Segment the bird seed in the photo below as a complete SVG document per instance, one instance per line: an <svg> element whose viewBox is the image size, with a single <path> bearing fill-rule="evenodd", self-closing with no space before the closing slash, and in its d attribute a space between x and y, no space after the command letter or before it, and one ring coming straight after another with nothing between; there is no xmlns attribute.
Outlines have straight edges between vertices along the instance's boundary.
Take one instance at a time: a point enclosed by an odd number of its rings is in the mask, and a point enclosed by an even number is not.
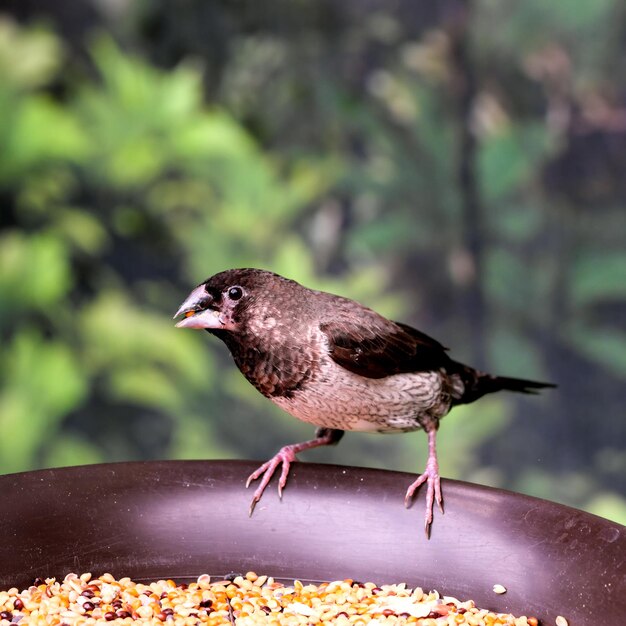
<svg viewBox="0 0 626 626"><path fill-rule="evenodd" d="M420 588L408 589L405 583L377 586L372 582L362 583L348 579L314 585L295 580L291 585L279 582L270 577L249 572L232 580L213 580L207 574L188 584L165 580L138 584L127 577L116 579L109 573L93 579L90 573L80 575L68 574L61 582L54 578L36 579L34 584L20 592L16 587L0 592L0 626L19 623L23 626L87 626L99 624L189 626L306 626L328 624L340 626L391 626L408 624L420 626L538 626L537 618L492 612L476 607L473 601L461 601L434 591L426 592Z"/></svg>

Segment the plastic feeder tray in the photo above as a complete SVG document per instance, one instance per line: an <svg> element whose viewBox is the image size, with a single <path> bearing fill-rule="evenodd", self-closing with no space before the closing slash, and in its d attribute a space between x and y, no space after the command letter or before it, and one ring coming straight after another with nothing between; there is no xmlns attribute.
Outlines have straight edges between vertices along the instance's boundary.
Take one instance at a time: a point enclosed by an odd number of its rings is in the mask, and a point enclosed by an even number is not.
<svg viewBox="0 0 626 626"><path fill-rule="evenodd" d="M251 517L247 516L252 492L244 488L245 479L258 465L251 462L194 461L109 464L46 470L1 476L2 510L0 517L0 588L29 586L36 576L63 578L68 572L112 575L142 581L172 578L182 583L205 573L217 576L251 570L285 580L322 581L350 578L379 584L401 582L476 602L478 606L501 612L532 615L551 626L558 614L567 617L570 626L626 625L626 527L571 508L519 494L444 479L445 516L436 511L430 541L423 532L424 488L408 511L403 505L404 492L415 476L396 472L303 463L294 464L281 502L273 480ZM502 584L508 590L503 596L493 593L493 584Z"/></svg>

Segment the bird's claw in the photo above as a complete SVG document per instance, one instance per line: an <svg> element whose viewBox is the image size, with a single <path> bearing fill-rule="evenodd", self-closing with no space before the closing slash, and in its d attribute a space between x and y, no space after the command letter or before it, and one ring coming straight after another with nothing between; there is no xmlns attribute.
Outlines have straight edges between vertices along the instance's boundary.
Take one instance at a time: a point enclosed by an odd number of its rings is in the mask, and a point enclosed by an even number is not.
<svg viewBox="0 0 626 626"><path fill-rule="evenodd" d="M258 501L254 496L249 507L249 517L251 517Z"/></svg>
<svg viewBox="0 0 626 626"><path fill-rule="evenodd" d="M425 531L427 538L430 536L430 530L433 519L433 510L434 502L436 501L442 514L444 513L443 501L438 466L436 460L429 460L425 471L411 484L407 490L404 501L407 508L410 506L413 497L418 488L424 483L427 483L425 525Z"/></svg>
<svg viewBox="0 0 626 626"><path fill-rule="evenodd" d="M249 516L251 516L257 503L260 501L265 489L269 483L278 466L282 464L282 469L278 484L278 498L282 500L283 490L286 485L291 462L293 462L297 460L292 446L285 446L273 457L262 465L249 476L246 482L246 488L249 488L254 481L260 478L261 482L255 491L249 509Z"/></svg>
<svg viewBox="0 0 626 626"><path fill-rule="evenodd" d="M250 487L251 483L255 480L261 475L262 471L259 470L263 470L266 464L264 464L256 470L247 478L246 485L246 489Z"/></svg>

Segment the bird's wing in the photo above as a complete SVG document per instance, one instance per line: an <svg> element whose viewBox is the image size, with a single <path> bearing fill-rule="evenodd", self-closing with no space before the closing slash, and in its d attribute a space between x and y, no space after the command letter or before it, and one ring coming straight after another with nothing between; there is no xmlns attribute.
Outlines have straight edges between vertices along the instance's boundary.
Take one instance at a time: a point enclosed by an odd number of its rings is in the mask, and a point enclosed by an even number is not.
<svg viewBox="0 0 626 626"><path fill-rule="evenodd" d="M427 335L407 325L390 321L369 310L365 310L357 319L341 316L322 322L320 328L328 339L330 356L337 364L354 373L370 378L381 378L395 374L435 370L445 365L449 360L444 347L438 342Z"/></svg>

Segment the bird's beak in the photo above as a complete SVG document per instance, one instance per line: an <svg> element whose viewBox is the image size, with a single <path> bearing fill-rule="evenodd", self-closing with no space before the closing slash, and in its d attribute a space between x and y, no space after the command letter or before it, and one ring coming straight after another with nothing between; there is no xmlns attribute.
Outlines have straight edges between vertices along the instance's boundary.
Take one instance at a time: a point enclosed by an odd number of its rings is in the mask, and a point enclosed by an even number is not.
<svg viewBox="0 0 626 626"><path fill-rule="evenodd" d="M213 299L205 290L204 285L200 285L192 291L179 308L174 317L174 319L182 315L186 316L175 325L179 328L204 329L219 329L225 327L220 318L220 311L210 308Z"/></svg>

